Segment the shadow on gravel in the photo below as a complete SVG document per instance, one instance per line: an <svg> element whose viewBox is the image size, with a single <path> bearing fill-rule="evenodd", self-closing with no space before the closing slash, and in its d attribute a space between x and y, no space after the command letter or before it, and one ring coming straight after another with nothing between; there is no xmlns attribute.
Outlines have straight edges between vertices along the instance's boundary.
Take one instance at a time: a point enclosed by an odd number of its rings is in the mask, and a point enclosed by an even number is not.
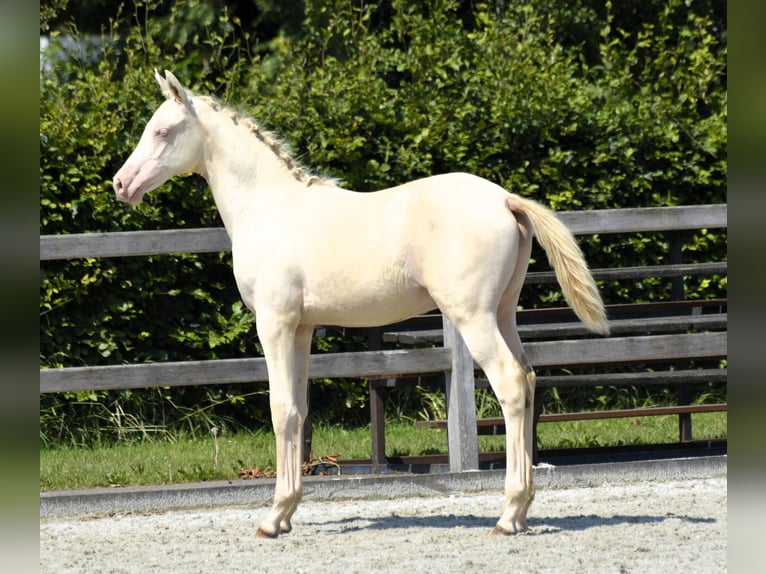
<svg viewBox="0 0 766 574"><path fill-rule="evenodd" d="M469 515L438 515L415 517L394 515L379 517L367 517L361 516L336 520L306 522L312 526L325 526L338 525L340 532L364 530L376 530L422 528L476 528L492 530L498 518ZM715 519L670 514L661 516L649 515L617 515L613 516L581 515L549 518L537 517L529 517L528 524L530 528L526 535L537 535L550 534L563 531L581 531L593 528L627 525L641 525L659 523L669 520L676 520L689 523L716 523Z"/></svg>
<svg viewBox="0 0 766 574"><path fill-rule="evenodd" d="M681 516L673 514L659 516L655 515L616 515L612 516L584 515L556 517L550 518L530 517L527 522L531 530L530 534L548 534L563 531L581 531L601 527L610 527L624 525L642 525L660 523L670 520L677 520L688 523L715 523L717 519L685 516Z"/></svg>
<svg viewBox="0 0 766 574"><path fill-rule="evenodd" d="M403 516L393 514L388 516L365 517L361 516L335 520L308 522L307 525L324 526L338 525L341 532L346 532L360 530L375 530L421 528L493 528L498 518L469 515L459 516L455 515Z"/></svg>

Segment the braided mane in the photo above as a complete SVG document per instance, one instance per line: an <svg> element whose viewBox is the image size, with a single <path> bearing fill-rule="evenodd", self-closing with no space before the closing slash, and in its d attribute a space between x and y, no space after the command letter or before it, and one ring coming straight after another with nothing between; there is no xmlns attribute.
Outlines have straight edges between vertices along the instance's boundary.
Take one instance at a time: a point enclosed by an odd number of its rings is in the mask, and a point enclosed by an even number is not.
<svg viewBox="0 0 766 574"><path fill-rule="evenodd" d="M274 134L264 128L253 119L243 115L236 111L221 105L218 101L209 96L198 96L194 98L205 103L215 111L225 113L235 125L242 126L263 143L282 161L295 179L300 182L305 183L307 187L316 184L336 187L338 183L337 179L312 174L293 157L288 144L280 139Z"/></svg>

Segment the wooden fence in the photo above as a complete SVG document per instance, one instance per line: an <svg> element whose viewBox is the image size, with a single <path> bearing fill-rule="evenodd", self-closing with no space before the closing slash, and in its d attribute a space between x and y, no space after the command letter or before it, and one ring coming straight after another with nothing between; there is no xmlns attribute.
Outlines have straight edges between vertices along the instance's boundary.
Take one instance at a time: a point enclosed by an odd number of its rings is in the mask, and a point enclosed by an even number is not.
<svg viewBox="0 0 766 574"><path fill-rule="evenodd" d="M474 364L458 332L444 319L441 347L311 355L309 378L357 377L377 379L424 373L445 372L448 400L449 465L452 472L478 468L477 431L474 391ZM265 359L257 357L250 358L49 369L40 369L40 392L45 393L252 382L268 380ZM230 242L223 228L75 234L40 237L40 262L59 259L142 256L180 253L222 252L230 250ZM681 207L602 210L559 213L560 217L574 234L657 232L726 227L726 204ZM646 267L594 270L596 279L607 279L616 274L624 278L626 272L636 277L679 276L691 273L726 273L726 261L698 264L675 263ZM570 345L544 341L525 345L531 364L563 365L582 356L583 351L578 345L594 345L592 341L574 342ZM625 345L625 354L633 359L650 358L668 343L659 335L640 344L633 340L610 339L613 345ZM710 344L713 339L690 336L686 342L694 349ZM553 273L533 273L527 278L530 283L550 281ZM718 354L726 339L714 341Z"/></svg>

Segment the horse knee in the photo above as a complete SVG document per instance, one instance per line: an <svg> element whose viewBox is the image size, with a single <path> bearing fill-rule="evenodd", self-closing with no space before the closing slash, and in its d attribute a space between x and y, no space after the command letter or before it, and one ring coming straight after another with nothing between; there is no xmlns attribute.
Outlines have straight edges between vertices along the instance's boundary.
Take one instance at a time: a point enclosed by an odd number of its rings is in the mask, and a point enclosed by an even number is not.
<svg viewBox="0 0 766 574"><path fill-rule="evenodd" d="M271 407L272 421L275 432L294 432L301 429L304 422L307 416L307 408L301 406L292 402L284 402L272 401L270 407Z"/></svg>

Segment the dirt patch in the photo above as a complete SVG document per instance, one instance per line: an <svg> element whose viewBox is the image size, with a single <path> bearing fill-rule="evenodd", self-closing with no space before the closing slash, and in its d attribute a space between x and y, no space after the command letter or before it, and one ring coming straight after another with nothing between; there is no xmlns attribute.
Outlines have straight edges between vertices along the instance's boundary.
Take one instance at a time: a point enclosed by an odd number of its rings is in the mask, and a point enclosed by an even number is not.
<svg viewBox="0 0 766 574"><path fill-rule="evenodd" d="M294 531L273 541L255 538L255 530L268 509L264 507L179 511L145 515L133 514L94 518L42 519L40 525L40 572L197 573L246 571L251 572L430 572L457 569L462 572L627 572L672 571L723 572L727 565L727 483L725 477L703 479L603 485L599 487L540 490L531 509L528 534L509 537L489 536L502 508L501 492L388 500L305 501L294 516Z"/></svg>

